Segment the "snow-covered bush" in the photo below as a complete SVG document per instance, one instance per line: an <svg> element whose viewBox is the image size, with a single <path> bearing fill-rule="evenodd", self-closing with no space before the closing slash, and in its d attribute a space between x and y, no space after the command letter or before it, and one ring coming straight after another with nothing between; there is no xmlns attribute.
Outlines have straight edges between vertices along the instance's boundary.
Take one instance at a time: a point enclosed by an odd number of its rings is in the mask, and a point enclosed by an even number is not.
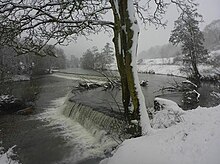
<svg viewBox="0 0 220 164"><path fill-rule="evenodd" d="M154 116L153 117L153 121L152 119L151 124L152 128L157 129L167 128L171 126L176 125L178 123L183 121L182 116L183 113L181 112L169 109L164 109L164 110L156 112Z"/></svg>
<svg viewBox="0 0 220 164"><path fill-rule="evenodd" d="M156 110L153 114L153 118L151 122L151 126L155 129L167 128L171 126L175 125L178 123L183 121L182 116L182 115L184 112L176 103L170 100L159 98L155 98L155 103L156 101L160 108L157 108L157 112Z"/></svg>
<svg viewBox="0 0 220 164"><path fill-rule="evenodd" d="M13 159L15 156L16 158L16 155L13 150L16 146L14 146L10 148L5 152L4 153L4 148L0 147L0 164L19 164L19 161Z"/></svg>

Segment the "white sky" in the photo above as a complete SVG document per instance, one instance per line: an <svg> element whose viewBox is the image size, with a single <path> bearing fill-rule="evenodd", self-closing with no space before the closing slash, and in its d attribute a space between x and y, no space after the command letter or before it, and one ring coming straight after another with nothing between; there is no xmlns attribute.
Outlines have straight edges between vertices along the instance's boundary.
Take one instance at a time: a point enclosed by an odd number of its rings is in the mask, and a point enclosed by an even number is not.
<svg viewBox="0 0 220 164"><path fill-rule="evenodd" d="M167 13L165 17L168 21L167 27L164 29L165 28L160 28L156 30L155 26L148 26L146 31L141 24L140 26L141 30L139 41L138 53L145 50L149 49L152 46L158 45L162 45L168 43L170 33L173 28L174 21L178 18L178 14L175 7L174 6L169 8ZM96 46L100 49L104 47L104 46L108 41L113 47L112 40L112 36L109 36L109 34L100 33L97 35L92 35L88 38L91 40L86 40L86 39L82 37L78 39L77 43L72 43L68 46L66 47L62 47L67 55L74 55L78 57L82 56L83 53L89 48ZM200 25L202 31L205 26L206 25L212 22L213 20L220 19L220 0L196 0L197 3L199 3L198 10L199 13L202 14L204 21L205 22Z"/></svg>

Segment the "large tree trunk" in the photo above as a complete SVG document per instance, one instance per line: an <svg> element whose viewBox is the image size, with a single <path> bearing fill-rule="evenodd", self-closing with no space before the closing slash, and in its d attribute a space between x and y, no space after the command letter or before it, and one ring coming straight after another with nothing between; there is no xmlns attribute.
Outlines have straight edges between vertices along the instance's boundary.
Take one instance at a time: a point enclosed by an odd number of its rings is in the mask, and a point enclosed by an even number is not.
<svg viewBox="0 0 220 164"><path fill-rule="evenodd" d="M139 30L134 10L133 1L127 0L120 1L114 0L110 0L113 10L115 22L114 31L114 40L116 56L119 72L121 76L122 90L122 99L125 110L125 114L129 124L129 130L134 136L138 136L148 133L151 128L150 126L149 119L146 108L145 104L145 100L139 84L139 81L136 66L136 60ZM132 109L129 109L128 105L130 101L130 97L132 101Z"/></svg>
<svg viewBox="0 0 220 164"><path fill-rule="evenodd" d="M116 2L115 2L112 0L111 0L112 10L113 10L115 23L114 28L114 37L113 41L115 48L115 52L117 64L119 72L121 78L122 92L122 101L124 109L124 116L125 120L129 123L129 112L130 96L126 74L125 68L124 59L121 49L121 31L120 16L117 10Z"/></svg>

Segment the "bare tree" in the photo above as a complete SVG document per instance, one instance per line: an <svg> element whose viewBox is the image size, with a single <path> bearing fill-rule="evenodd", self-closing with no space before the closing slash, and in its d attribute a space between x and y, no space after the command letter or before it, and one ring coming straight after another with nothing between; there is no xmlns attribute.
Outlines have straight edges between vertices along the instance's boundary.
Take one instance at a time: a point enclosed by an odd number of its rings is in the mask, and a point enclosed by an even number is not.
<svg viewBox="0 0 220 164"><path fill-rule="evenodd" d="M139 32L138 23L136 17L137 15L144 24L151 23L164 26L166 24L161 21L168 5L172 2L183 9L187 6L194 5L193 0L136 0L52 0L32 0L0 0L0 45L7 44L14 47L15 50L19 53L33 52L37 54L44 54L45 52L44 46L51 40L56 40L56 44L65 44L72 40L76 40L78 36L82 35L86 37L92 33L97 33L103 30L112 30L114 34L113 43L114 41L115 52L118 68L121 77L122 89L122 100L125 113L125 117L129 125L128 130L133 134L138 136L142 134L147 134L151 129L144 101L145 101L139 85L137 72L136 69L136 58ZM106 20L104 15L108 12L112 12L114 20ZM150 7L156 9L151 13ZM128 106L132 100L132 108Z"/></svg>

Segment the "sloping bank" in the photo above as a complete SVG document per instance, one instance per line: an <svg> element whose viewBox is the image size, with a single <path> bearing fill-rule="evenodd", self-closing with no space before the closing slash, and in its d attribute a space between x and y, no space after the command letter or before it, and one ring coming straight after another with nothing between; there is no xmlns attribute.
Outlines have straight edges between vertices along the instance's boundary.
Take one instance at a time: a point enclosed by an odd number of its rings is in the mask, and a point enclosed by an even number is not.
<svg viewBox="0 0 220 164"><path fill-rule="evenodd" d="M156 129L153 134L147 136L143 136L138 138L131 139L124 141L118 149L114 152L112 157L101 161L101 164L178 164L209 164L207 163L215 164L219 164L220 158L219 154L220 150L220 128L220 106L210 108L206 108L198 107L197 109L189 111L182 111L178 116L180 122L175 124L169 124L172 126L161 129ZM167 108L157 113L158 114L161 122L170 122L170 117L167 117L168 113L173 110L168 108ZM179 106L171 104L174 111L179 107ZM173 112L168 116L173 116ZM158 127L165 127L163 126L155 126Z"/></svg>

